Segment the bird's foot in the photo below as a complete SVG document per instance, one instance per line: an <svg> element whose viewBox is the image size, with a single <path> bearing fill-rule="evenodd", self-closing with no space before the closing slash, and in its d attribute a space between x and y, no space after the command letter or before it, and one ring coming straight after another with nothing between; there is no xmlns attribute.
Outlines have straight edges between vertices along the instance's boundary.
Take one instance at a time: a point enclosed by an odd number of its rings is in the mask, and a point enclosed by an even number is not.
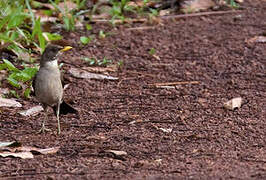
<svg viewBox="0 0 266 180"><path fill-rule="evenodd" d="M51 130L45 127L45 125L42 125L42 128L38 131L38 135L39 134L51 131Z"/></svg>

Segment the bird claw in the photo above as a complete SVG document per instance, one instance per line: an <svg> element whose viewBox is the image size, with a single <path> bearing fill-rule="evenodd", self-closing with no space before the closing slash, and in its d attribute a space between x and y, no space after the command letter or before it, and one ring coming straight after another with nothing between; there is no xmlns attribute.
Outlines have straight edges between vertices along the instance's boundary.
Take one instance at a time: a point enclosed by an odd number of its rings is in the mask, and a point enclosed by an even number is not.
<svg viewBox="0 0 266 180"><path fill-rule="evenodd" d="M51 131L51 130L47 128L43 125L42 124L42 128L38 131L38 135L39 134Z"/></svg>

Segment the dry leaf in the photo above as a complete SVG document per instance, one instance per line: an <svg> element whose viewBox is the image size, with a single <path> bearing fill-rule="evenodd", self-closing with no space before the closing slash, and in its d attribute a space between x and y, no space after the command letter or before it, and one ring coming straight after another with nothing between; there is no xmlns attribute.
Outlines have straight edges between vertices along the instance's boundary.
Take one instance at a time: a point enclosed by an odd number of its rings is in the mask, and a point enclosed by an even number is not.
<svg viewBox="0 0 266 180"><path fill-rule="evenodd" d="M8 73L7 70L0 70L0 81L4 80L5 79L6 79Z"/></svg>
<svg viewBox="0 0 266 180"><path fill-rule="evenodd" d="M69 71L74 77L78 78L93 79L100 79L115 80L119 80L117 79L119 78L110 76L99 74L91 73L84 70L79 69L75 68L71 68Z"/></svg>
<svg viewBox="0 0 266 180"><path fill-rule="evenodd" d="M117 67L116 65L110 65L112 66L102 67L88 67L82 68L85 70L91 72L103 73L104 72L116 72L118 68Z"/></svg>
<svg viewBox="0 0 266 180"><path fill-rule="evenodd" d="M123 151L111 150L106 150L105 152L113 153L114 155L118 156L122 156L127 155L127 152Z"/></svg>
<svg viewBox="0 0 266 180"><path fill-rule="evenodd" d="M21 144L15 141L11 141L13 142L0 142L0 149L5 149L3 148L14 146L12 147L16 146L20 146Z"/></svg>
<svg viewBox="0 0 266 180"><path fill-rule="evenodd" d="M171 133L172 132L172 128L157 128L160 130L166 133Z"/></svg>
<svg viewBox="0 0 266 180"><path fill-rule="evenodd" d="M64 12L70 11L76 9L77 8L77 4L70 1L64 1L66 2L62 2L58 4L58 7Z"/></svg>
<svg viewBox="0 0 266 180"><path fill-rule="evenodd" d="M56 153L59 149L61 147L55 147L43 149L30 146L21 146L21 143L14 141L12 142L0 142L0 156L5 157L9 156L22 158L24 159L29 158L33 158L33 154L44 154L44 155L48 154L52 154Z"/></svg>
<svg viewBox="0 0 266 180"><path fill-rule="evenodd" d="M141 119L136 119L138 120L134 120L128 123L128 124L132 125L136 123L140 123L145 122Z"/></svg>
<svg viewBox="0 0 266 180"><path fill-rule="evenodd" d="M37 152L44 155L49 154L53 154L57 153L60 148L61 147L53 147L51 148L42 149L36 148L38 149L32 149L31 152Z"/></svg>
<svg viewBox="0 0 266 180"><path fill-rule="evenodd" d="M175 86L158 86L158 88L167 89L175 89Z"/></svg>
<svg viewBox="0 0 266 180"><path fill-rule="evenodd" d="M247 42L250 43L254 43L252 42L259 43L266 43L266 36L255 36L255 37L248 40Z"/></svg>
<svg viewBox="0 0 266 180"><path fill-rule="evenodd" d="M35 17L38 19L40 19L40 22L44 23L45 22L54 22L55 23L58 18L57 17L49 16L45 15L42 11L35 11L34 9Z"/></svg>
<svg viewBox="0 0 266 180"><path fill-rule="evenodd" d="M224 108L231 110L233 110L237 108L240 108L242 104L242 100L243 101L241 97L236 97L238 98L234 98L224 103Z"/></svg>
<svg viewBox="0 0 266 180"><path fill-rule="evenodd" d="M186 13L198 12L202 10L206 10L210 8L215 6L216 4L211 0L190 0L188 1L184 1L181 5L181 11L182 11Z"/></svg>
<svg viewBox="0 0 266 180"><path fill-rule="evenodd" d="M39 105L37 106L35 106L29 109L21 111L18 113L21 114L23 116L31 116L32 114L32 116L36 115L41 111L43 110L43 107Z"/></svg>
<svg viewBox="0 0 266 180"><path fill-rule="evenodd" d="M7 88L0 88L0 95L8 94L9 93L9 89ZM1 81L1 77L0 79Z"/></svg>
<svg viewBox="0 0 266 180"><path fill-rule="evenodd" d="M22 105L18 102L12 99L1 98L0 96L0 107L22 107Z"/></svg>
<svg viewBox="0 0 266 180"><path fill-rule="evenodd" d="M27 159L32 158L34 157L32 153L30 152L2 152L1 154L0 152L0 156L5 157L11 156L12 157L18 157L23 159Z"/></svg>
<svg viewBox="0 0 266 180"><path fill-rule="evenodd" d="M165 16L170 14L170 11L168 10L162 10L159 12L159 16Z"/></svg>

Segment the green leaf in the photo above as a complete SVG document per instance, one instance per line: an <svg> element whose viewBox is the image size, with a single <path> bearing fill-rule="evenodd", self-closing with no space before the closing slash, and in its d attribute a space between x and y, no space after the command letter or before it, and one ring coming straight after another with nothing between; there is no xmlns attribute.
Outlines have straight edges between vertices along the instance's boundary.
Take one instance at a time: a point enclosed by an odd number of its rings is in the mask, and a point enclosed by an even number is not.
<svg viewBox="0 0 266 180"><path fill-rule="evenodd" d="M40 18L37 18L39 19L35 21L35 23L32 34L32 39L34 39L36 35L37 35L39 43L39 47L41 48L42 52L44 51L46 43L45 39L42 34L42 32Z"/></svg>
<svg viewBox="0 0 266 180"><path fill-rule="evenodd" d="M4 63L3 63L1 64L0 65L0 70L6 69L7 67L8 66Z"/></svg>
<svg viewBox="0 0 266 180"><path fill-rule="evenodd" d="M0 24L0 31L2 28L2 26L3 28L5 24L10 21L10 17L12 16L9 15L2 18L4 19L1 19Z"/></svg>
<svg viewBox="0 0 266 180"><path fill-rule="evenodd" d="M10 92L14 97L19 98L20 97L16 91L12 90L10 90Z"/></svg>
<svg viewBox="0 0 266 180"><path fill-rule="evenodd" d="M14 77L15 80L25 82L31 79L31 76L26 73L25 73L21 71L21 72L15 74Z"/></svg>
<svg viewBox="0 0 266 180"><path fill-rule="evenodd" d="M92 30L92 26L90 24L86 24L86 28L88 31Z"/></svg>
<svg viewBox="0 0 266 180"><path fill-rule="evenodd" d="M14 87L19 88L21 88L21 86L18 82L18 81L13 78L12 75L12 73L7 79L9 83L10 84Z"/></svg>
<svg viewBox="0 0 266 180"><path fill-rule="evenodd" d="M106 36L106 35L103 30L100 30L99 35L100 38L105 38Z"/></svg>
<svg viewBox="0 0 266 180"><path fill-rule="evenodd" d="M82 43L82 44L86 45L87 44L91 41L91 38L90 37L82 36L81 35L80 40Z"/></svg>
<svg viewBox="0 0 266 180"><path fill-rule="evenodd" d="M60 35L55 33L51 33L45 32L44 33L48 38L50 41L62 40L60 39L64 38Z"/></svg>
<svg viewBox="0 0 266 180"><path fill-rule="evenodd" d="M27 74L30 78L29 80L33 78L37 72L39 70L35 67L27 67L23 70L22 71L22 72Z"/></svg>
<svg viewBox="0 0 266 180"><path fill-rule="evenodd" d="M24 92L24 96L27 98L31 97L30 96L31 88L26 88Z"/></svg>
<svg viewBox="0 0 266 180"><path fill-rule="evenodd" d="M151 48L149 51L150 56L151 55L154 55L156 52L155 48Z"/></svg>
<svg viewBox="0 0 266 180"><path fill-rule="evenodd" d="M65 28L68 32L70 29L70 22L69 18L65 17L63 17L64 24L65 26Z"/></svg>
<svg viewBox="0 0 266 180"><path fill-rule="evenodd" d="M43 13L48 16L52 16L53 12L52 10L43 10Z"/></svg>
<svg viewBox="0 0 266 180"><path fill-rule="evenodd" d="M18 69L9 61L5 59L3 59L4 63L5 63L7 68L8 68L9 71L12 71L19 72L19 69Z"/></svg>

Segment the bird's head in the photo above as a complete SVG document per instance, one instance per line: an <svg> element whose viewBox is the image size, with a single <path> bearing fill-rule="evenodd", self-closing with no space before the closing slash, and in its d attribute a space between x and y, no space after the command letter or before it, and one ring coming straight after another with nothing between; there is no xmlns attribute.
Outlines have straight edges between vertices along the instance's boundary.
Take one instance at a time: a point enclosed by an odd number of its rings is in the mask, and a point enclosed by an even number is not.
<svg viewBox="0 0 266 180"><path fill-rule="evenodd" d="M58 61L57 60L58 56L64 52L69 50L73 48L70 46L64 46L64 47L59 45L53 44L49 44L44 51L41 57L41 66L48 62Z"/></svg>

